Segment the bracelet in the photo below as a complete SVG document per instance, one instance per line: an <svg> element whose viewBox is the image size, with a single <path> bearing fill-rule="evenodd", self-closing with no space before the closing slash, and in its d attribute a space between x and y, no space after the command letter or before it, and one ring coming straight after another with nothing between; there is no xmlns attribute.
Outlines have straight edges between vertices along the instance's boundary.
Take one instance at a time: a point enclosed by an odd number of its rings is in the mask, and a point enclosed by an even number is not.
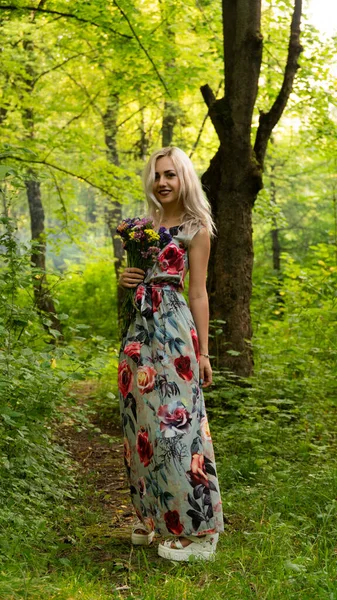
<svg viewBox="0 0 337 600"><path fill-rule="evenodd" d="M207 358L210 358L210 355L208 354L202 353L198 353L201 355Z"/></svg>

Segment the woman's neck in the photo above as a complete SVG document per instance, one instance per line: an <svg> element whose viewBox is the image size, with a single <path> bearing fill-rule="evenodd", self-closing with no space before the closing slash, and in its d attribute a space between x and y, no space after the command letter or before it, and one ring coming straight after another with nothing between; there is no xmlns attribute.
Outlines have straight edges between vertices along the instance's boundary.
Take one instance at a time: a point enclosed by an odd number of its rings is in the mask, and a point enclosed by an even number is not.
<svg viewBox="0 0 337 600"><path fill-rule="evenodd" d="M176 225L180 225L182 221L184 215L180 212L181 213L165 214L164 214L161 220L160 225L167 227L171 227Z"/></svg>

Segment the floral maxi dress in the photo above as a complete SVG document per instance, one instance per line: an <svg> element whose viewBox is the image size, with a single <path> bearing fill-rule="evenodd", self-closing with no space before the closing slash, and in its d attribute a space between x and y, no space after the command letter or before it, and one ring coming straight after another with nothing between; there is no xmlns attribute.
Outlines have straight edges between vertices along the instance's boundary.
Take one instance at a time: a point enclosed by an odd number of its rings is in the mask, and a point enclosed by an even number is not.
<svg viewBox="0 0 337 600"><path fill-rule="evenodd" d="M122 340L119 359L118 378L121 417L124 436L124 458L130 485L131 498L138 517L148 528L162 535L199 535L223 531L223 515L212 442L209 430L202 389L199 385L199 353L197 332L193 317L182 293L185 278L188 268L188 246L191 239L179 226L167 230L168 242L159 254L155 264L146 274L145 279L135 290L134 301L136 309L135 316ZM193 473L191 469L192 456L199 454L200 473Z"/></svg>

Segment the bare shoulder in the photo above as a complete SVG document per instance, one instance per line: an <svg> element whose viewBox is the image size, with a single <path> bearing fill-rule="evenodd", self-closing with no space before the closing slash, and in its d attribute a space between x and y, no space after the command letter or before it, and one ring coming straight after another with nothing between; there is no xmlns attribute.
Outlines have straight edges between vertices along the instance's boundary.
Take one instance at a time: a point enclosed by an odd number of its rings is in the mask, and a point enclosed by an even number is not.
<svg viewBox="0 0 337 600"><path fill-rule="evenodd" d="M206 227L202 226L193 237L190 243L190 251L194 249L198 249L205 250L210 248L210 237Z"/></svg>

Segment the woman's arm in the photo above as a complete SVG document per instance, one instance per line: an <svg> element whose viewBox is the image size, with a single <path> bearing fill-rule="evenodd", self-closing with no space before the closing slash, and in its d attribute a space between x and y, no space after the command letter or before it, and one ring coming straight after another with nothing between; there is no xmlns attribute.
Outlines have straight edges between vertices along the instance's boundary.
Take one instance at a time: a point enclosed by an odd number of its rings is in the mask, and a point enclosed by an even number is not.
<svg viewBox="0 0 337 600"><path fill-rule="evenodd" d="M196 325L199 342L200 356L199 371L201 380L203 378L203 387L208 387L212 382L212 371L209 359L201 354L208 354L209 318L209 307L206 283L207 269L210 251L210 240L209 235L206 229L202 228L192 239L189 250L189 265L190 269L189 284L189 303L191 312Z"/></svg>

